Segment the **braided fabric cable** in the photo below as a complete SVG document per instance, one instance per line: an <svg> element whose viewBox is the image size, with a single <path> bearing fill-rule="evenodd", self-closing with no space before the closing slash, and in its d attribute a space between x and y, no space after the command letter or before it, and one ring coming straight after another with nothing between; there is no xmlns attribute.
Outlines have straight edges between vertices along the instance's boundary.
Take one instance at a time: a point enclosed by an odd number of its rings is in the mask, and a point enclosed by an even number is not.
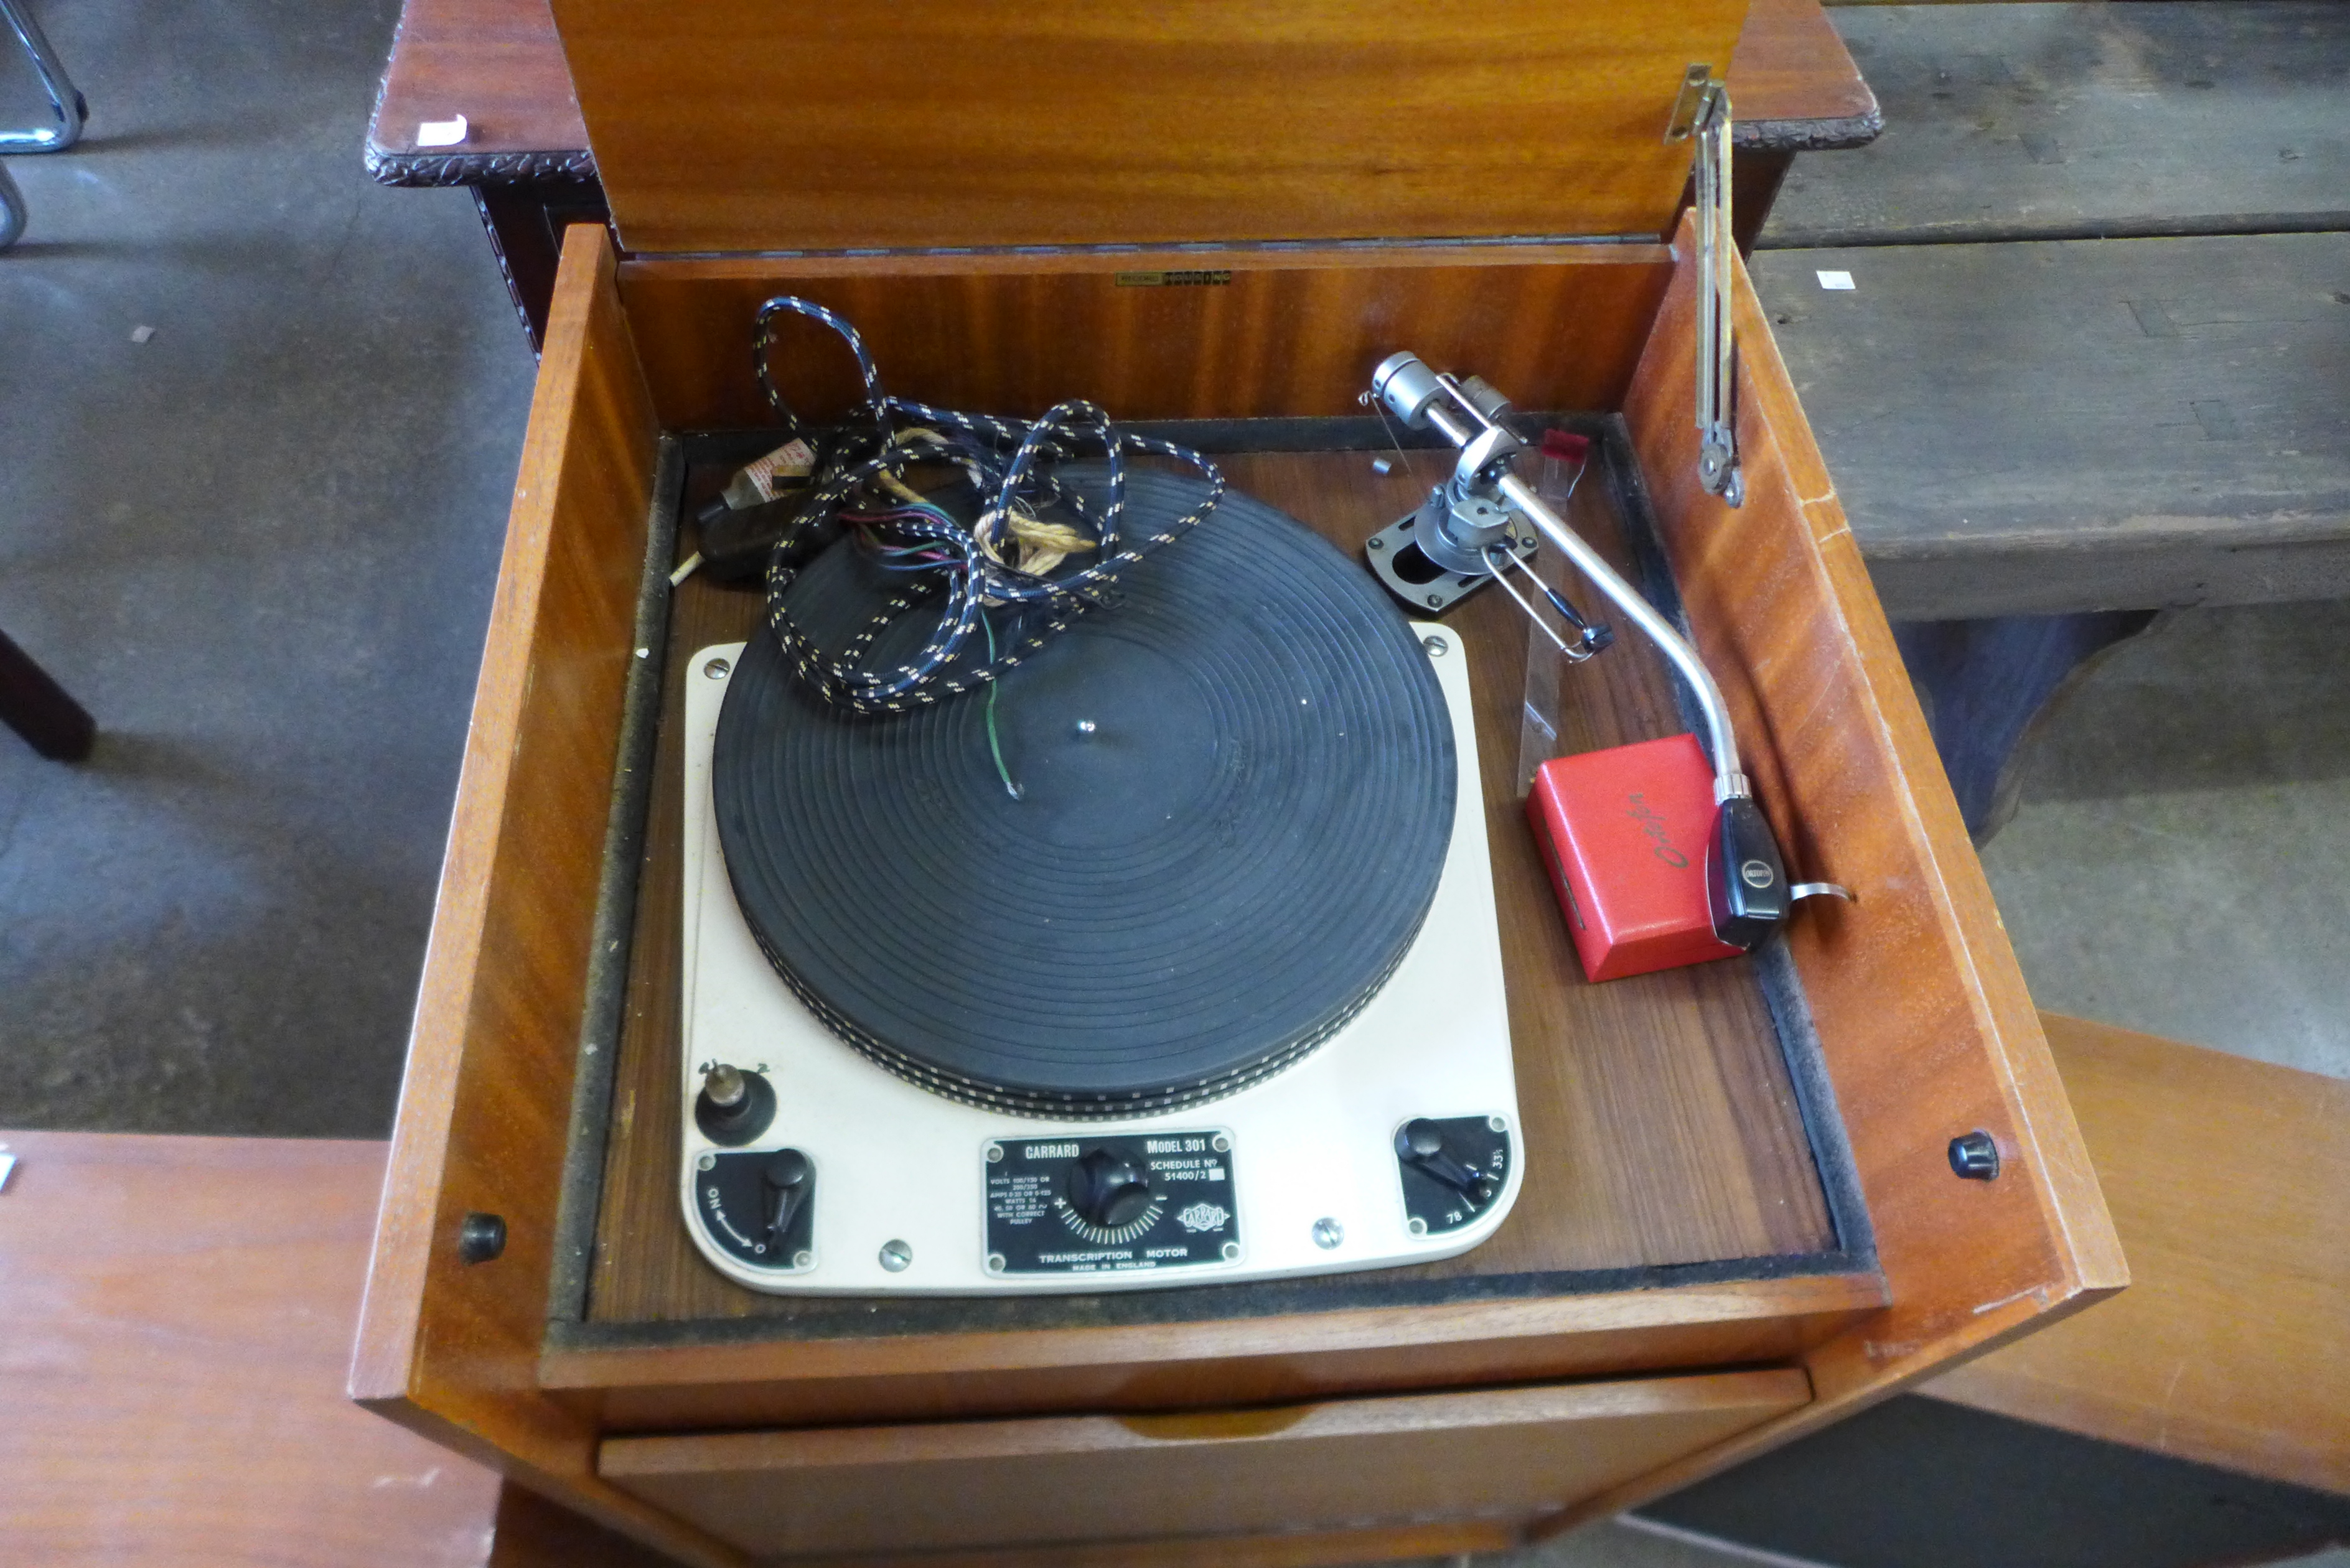
<svg viewBox="0 0 2350 1568"><path fill-rule="evenodd" d="M1224 493L1223 475L1206 456L1171 442L1117 429L1104 410L1087 400L1064 401L1026 424L889 396L862 336L844 318L815 302L782 295L760 306L752 342L757 384L789 431L798 432L801 422L775 386L770 363L775 321L787 312L816 320L842 337L857 361L867 400L847 421L851 434L836 443L769 558L765 622L800 680L834 705L866 713L899 712L961 694L1015 667L1086 608L1100 604L1121 572L1207 518ZM959 467L980 496L980 514L968 528L940 515L898 514L868 525L892 547L926 546L937 558L836 657L818 649L784 607L785 595L798 575L795 547L868 486L887 486L917 463L940 462ZM1149 535L1128 542L1122 534L1128 453L1152 454L1183 462L1208 481L1208 492L1195 507ZM1067 512L1091 541L1092 564L1057 576L1027 572L1007 561L999 543L1051 506ZM929 597L931 586L943 586L945 602L935 628L911 659L891 670L867 670L861 659L889 625ZM1106 497L1097 510L1055 479L1054 464L1097 454L1107 473ZM989 659L953 665L991 607L1011 610L1020 624Z"/></svg>

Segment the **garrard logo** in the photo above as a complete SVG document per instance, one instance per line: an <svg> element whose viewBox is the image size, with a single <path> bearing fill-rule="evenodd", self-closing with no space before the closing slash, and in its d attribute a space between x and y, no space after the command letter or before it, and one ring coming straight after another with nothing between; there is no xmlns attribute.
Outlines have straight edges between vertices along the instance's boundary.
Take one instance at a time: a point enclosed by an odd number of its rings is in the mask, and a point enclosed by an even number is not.
<svg viewBox="0 0 2350 1568"><path fill-rule="evenodd" d="M1688 858L1669 843L1664 818L1645 802L1644 792L1631 792L1627 798L1631 809L1627 814L1641 825L1641 830L1652 842L1652 855L1666 866L1674 868L1685 868L1689 864Z"/></svg>
<svg viewBox="0 0 2350 1568"><path fill-rule="evenodd" d="M1214 1231L1222 1228L1229 1216L1227 1211L1220 1206L1202 1201L1191 1205L1177 1213L1176 1219L1186 1230L1196 1232Z"/></svg>

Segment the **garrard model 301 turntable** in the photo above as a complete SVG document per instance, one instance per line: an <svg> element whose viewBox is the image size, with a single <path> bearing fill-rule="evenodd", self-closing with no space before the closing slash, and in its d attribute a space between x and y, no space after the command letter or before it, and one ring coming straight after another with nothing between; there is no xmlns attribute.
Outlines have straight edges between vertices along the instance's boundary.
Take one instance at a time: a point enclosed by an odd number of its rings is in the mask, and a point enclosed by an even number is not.
<svg viewBox="0 0 2350 1568"><path fill-rule="evenodd" d="M1367 574L1301 524L1253 498L1228 493L1197 529L1167 526L1214 499L1220 480L1064 462L1055 481L1079 514L1099 518L1121 488L1124 536L1162 542L984 687L955 676L985 658L970 644L947 659L892 550L846 537L780 581L770 607L791 633L700 649L686 674L681 1201L695 1244L722 1273L763 1292L847 1293L1094 1291L1294 1276L1451 1257L1490 1237L1515 1201L1523 1161L1466 665L1457 637L1403 618ZM867 713L832 701L808 670L816 649L849 649L867 670L937 669L939 697Z"/></svg>

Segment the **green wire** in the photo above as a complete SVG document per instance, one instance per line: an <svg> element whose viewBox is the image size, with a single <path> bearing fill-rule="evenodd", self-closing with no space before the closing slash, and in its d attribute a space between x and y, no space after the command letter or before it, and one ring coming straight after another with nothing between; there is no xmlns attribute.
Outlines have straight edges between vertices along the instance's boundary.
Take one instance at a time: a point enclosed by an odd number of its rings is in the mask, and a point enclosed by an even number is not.
<svg viewBox="0 0 2350 1568"><path fill-rule="evenodd" d="M995 768L1010 796L1016 801L1023 798L1023 792L1012 778L1001 749L996 719L996 704L1000 680L989 680L985 720L988 740ZM991 666L996 659L996 647L992 628L983 608L978 614L986 635Z"/></svg>

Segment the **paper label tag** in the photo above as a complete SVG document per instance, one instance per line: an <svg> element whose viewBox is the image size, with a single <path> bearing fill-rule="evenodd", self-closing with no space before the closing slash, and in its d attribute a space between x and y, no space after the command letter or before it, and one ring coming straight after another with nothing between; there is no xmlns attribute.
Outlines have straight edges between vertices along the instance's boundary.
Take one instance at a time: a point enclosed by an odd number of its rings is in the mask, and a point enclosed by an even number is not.
<svg viewBox="0 0 2350 1568"><path fill-rule="evenodd" d="M728 486L724 494L729 505L736 509L775 501L785 480L805 479L812 470L816 454L804 440L795 438L744 467Z"/></svg>

